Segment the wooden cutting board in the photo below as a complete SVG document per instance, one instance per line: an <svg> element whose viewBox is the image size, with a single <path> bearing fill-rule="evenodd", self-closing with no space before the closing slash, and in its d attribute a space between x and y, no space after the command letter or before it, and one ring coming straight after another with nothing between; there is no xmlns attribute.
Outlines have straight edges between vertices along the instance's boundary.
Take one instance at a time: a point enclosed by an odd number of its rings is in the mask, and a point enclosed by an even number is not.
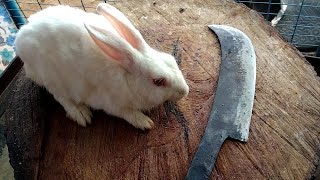
<svg viewBox="0 0 320 180"><path fill-rule="evenodd" d="M18 76L9 99L6 113L7 137L11 161L17 179L180 179L184 178L203 134L214 98L219 73L220 57L220 46L216 36L206 26L210 24L223 24L235 27L246 33L251 39L255 48L257 57L257 77L256 92L249 140L247 144L234 141L226 141L220 152L211 179L308 179L316 177L316 169L319 164L320 144L320 81L312 67L294 47L284 41L275 30L257 13L242 5L222 0L207 0L203 1L179 0L172 2L168 0L136 0L111 3L125 13L142 33L148 43L155 48L174 54L190 87L190 93L188 97L176 103L166 103L148 113L155 123L155 129L145 132L134 128L124 121L107 115L100 111L94 111L93 125L83 128L66 118L63 108L45 91L26 78L23 71Z"/></svg>

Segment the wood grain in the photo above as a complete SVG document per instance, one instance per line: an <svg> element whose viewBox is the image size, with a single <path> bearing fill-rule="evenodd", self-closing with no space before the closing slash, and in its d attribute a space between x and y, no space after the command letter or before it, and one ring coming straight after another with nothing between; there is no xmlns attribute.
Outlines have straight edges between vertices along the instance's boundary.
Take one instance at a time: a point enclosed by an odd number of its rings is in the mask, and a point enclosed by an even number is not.
<svg viewBox="0 0 320 180"><path fill-rule="evenodd" d="M221 0L187 1L178 0L173 4L170 0L157 1L137 0L111 3L125 13L137 27L151 46L164 51L175 54L190 87L190 93L188 97L176 103L167 103L149 112L150 117L155 121L155 129L147 132L143 132L134 128L122 120L108 115L100 111L95 111L93 124L86 128L80 127L65 117L65 113L60 105L53 103L45 109L46 116L42 119L26 116L31 123L44 123L45 127L35 129L25 128L22 113L33 114L35 109L43 109L36 97L42 97L35 85L33 90L22 85L30 83L22 74L20 84L12 94L13 98L8 108L18 107L26 111L8 111L6 115L8 122L8 136L20 131L27 135L17 137L29 141L34 138L41 139L42 144L38 145L38 140L30 148L42 155L40 159L28 160L37 162L38 166L31 167L40 169L34 174L37 179L183 179L191 162L205 128L212 104L219 74L220 56L220 47L216 36L206 26L210 24L223 24L235 27L246 33L252 41L257 55L257 82L253 114L248 144L234 141L226 141L219 154L215 168L212 174L212 179L308 179L313 178L319 164L320 144L320 82L313 69L298 51L282 39L276 30L266 23L257 13L242 5ZM9 149L11 154L18 145L11 142ZM35 169L24 167L26 173ZM15 169L19 168L18 164L12 163ZM25 103L24 98L29 99L30 103ZM21 153L29 153L28 149Z"/></svg>

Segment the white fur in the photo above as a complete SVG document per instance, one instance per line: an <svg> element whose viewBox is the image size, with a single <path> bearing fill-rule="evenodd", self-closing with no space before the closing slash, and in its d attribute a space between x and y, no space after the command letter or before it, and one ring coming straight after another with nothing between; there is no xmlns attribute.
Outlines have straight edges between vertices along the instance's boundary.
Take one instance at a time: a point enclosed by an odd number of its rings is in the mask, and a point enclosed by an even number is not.
<svg viewBox="0 0 320 180"><path fill-rule="evenodd" d="M189 88L174 58L170 55L156 50L147 45L139 32L119 10L105 3L100 3L97 7L98 14L85 12L79 9L60 5L47 8L30 16L29 23L23 26L17 34L15 42L17 55L22 59L27 76L38 84L45 87L64 108L68 116L82 126L91 123L91 113L89 107L96 109L101 109L110 114L124 119L134 126L141 129L150 129L153 125L152 120L141 112L157 106L168 100L178 100L188 95ZM153 85L152 78L165 77L169 85L164 88ZM139 47L134 48L131 41L122 34L130 35L134 42L139 42ZM111 22L110 17L117 19L123 25L121 29L117 28L117 23ZM119 31L126 29L125 33ZM116 58L112 58L114 54Z"/></svg>

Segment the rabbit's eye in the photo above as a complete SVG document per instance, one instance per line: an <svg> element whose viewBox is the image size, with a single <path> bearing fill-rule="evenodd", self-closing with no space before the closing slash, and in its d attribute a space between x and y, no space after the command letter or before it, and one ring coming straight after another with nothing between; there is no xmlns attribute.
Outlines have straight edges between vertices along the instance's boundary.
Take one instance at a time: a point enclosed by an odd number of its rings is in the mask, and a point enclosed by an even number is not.
<svg viewBox="0 0 320 180"><path fill-rule="evenodd" d="M156 79L153 79L153 82L155 86L165 86L166 85L166 81L165 78L160 78Z"/></svg>

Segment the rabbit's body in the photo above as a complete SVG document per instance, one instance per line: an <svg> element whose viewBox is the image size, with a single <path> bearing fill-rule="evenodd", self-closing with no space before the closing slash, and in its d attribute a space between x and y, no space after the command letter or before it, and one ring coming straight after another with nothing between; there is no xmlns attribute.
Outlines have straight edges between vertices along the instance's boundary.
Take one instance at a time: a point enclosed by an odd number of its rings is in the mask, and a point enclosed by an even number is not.
<svg viewBox="0 0 320 180"><path fill-rule="evenodd" d="M88 32L83 27L83 21L96 22L98 15L90 16L82 11L75 11L75 9L69 7L65 7L64 13L57 13L56 7L52 7L30 17L29 22L31 29L22 29L17 38L16 45L19 47L24 47L21 51L18 47L17 52L24 61L27 75L34 79L40 84L55 92L55 94L64 97L69 97L78 103L82 102L99 106L93 108L105 108L95 103L100 101L105 102L111 102L115 103L124 101L129 102L126 96L116 97L120 90L122 95L130 94L130 86L124 87L122 86L127 83L127 79L124 79L126 71L116 63L111 61L106 61L103 52L97 48L93 41L88 41L90 38ZM108 97L98 96L107 89L110 93ZM60 54L54 50L63 49L64 53ZM107 22L102 16L99 24ZM63 26L50 26L53 24L60 24L62 23L66 24ZM23 58L29 56L33 50L33 58ZM135 106L142 109L146 107L139 107L140 104L135 103ZM131 99L132 105L138 99ZM18 41L20 37L24 37L23 41ZM76 82L71 86L67 82ZM42 22L44 18L48 18L46 22ZM95 62L89 60L94 58ZM79 20L79 16L84 18ZM38 16L40 21L36 21ZM126 99L121 101L121 97ZM114 104L107 107L113 107ZM73 33L77 30L77 34ZM46 43L50 40L50 44ZM115 77L113 78L105 78L107 77ZM130 80L135 82L135 79ZM29 40L24 39L27 37ZM88 54L87 52L93 52Z"/></svg>
<svg viewBox="0 0 320 180"><path fill-rule="evenodd" d="M28 24L22 27L18 33L15 41L17 53L24 62L25 71L28 77L46 88L65 109L69 117L84 126L91 121L91 114L89 106L95 109L102 109L110 114L123 118L136 127L143 129L152 127L153 123L149 118L140 112L140 110L145 110L156 106L167 100L175 99L179 99L187 95L188 87L184 81L179 93L182 94L179 98L171 93L163 92L163 89L155 88L153 83L145 83L150 81L148 72L150 67L157 66L152 60L154 53L160 53L156 51L144 44L143 49L140 54L126 43L122 45L118 39L121 39L121 34L115 25L112 25L112 21L108 20L103 16L92 13L87 13L81 10L65 6L50 7L31 16ZM157 74L164 75L171 81L175 81L176 76L183 78L181 72L174 67L172 70L168 69L159 68L159 72L150 72ZM101 36L111 38L106 40L113 46L100 45L101 41L97 38ZM94 33L100 30L92 29L92 34L87 24L98 29L103 29L103 35L98 34L94 37ZM107 60L112 58L116 59L120 56L119 61L115 60ZM116 53L113 48L120 48ZM135 60L127 62L127 58ZM173 69L175 75L170 74ZM104 35L111 32L110 36ZM165 57L169 55L161 53Z"/></svg>

